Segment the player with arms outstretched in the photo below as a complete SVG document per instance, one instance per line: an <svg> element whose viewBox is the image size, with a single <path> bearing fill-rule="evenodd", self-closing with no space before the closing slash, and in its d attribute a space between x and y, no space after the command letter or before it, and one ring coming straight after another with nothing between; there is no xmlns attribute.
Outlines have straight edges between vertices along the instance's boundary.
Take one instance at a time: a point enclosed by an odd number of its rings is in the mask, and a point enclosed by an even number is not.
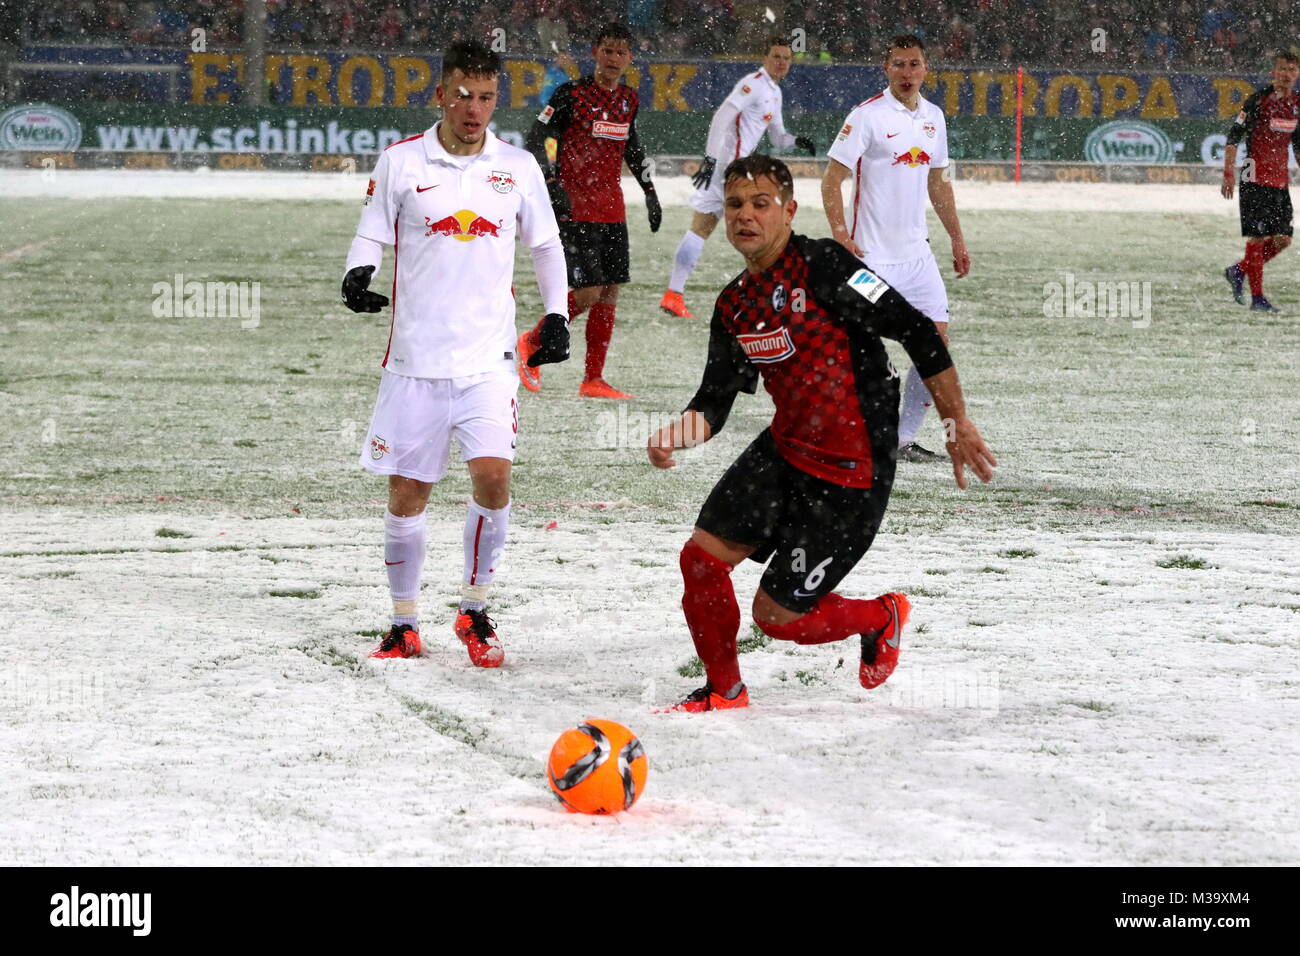
<svg viewBox="0 0 1300 956"><path fill-rule="evenodd" d="M786 132L782 112L783 96L779 85L791 69L793 54L789 39L773 35L767 39L767 50L760 69L741 78L712 118L704 157L692 181L696 188L689 201L694 212L691 225L677 248L668 287L659 305L667 313L685 318L694 318L684 303L685 286L699 259L706 241L715 229L723 210L723 183L716 167L753 153L765 133L776 147L783 149L795 147L815 156L816 148L811 139Z"/></svg>
<svg viewBox="0 0 1300 956"><path fill-rule="evenodd" d="M1243 286L1249 281L1252 311L1279 312L1263 294L1263 266L1292 243L1293 213L1289 192L1288 145L1292 145L1300 155L1300 97L1293 90L1300 72L1300 58L1288 51L1280 51L1275 56L1270 84L1248 97L1227 134L1221 194L1230 200L1233 195L1238 147L1245 138L1249 155L1241 180L1239 202L1242 235L1246 237L1245 257L1224 270L1235 301L1245 305Z"/></svg>
<svg viewBox="0 0 1300 956"><path fill-rule="evenodd" d="M632 33L622 24L610 23L602 27L593 44L595 73L558 86L530 131L526 144L544 170L564 246L570 288L569 313L574 319L587 310L585 374L578 393L584 397L621 399L632 397L610 386L602 377L613 331L619 286L630 281L630 254L620 170L626 161L644 192L651 232L657 231L663 217L644 149L640 143L635 124L639 101L636 91L620 81L631 62ZM542 376L535 360L543 325L520 335L517 345L519 378L530 391L539 391ZM547 138L557 139L556 163L552 166L546 151Z"/></svg>
<svg viewBox="0 0 1300 956"><path fill-rule="evenodd" d="M951 184L946 175L949 162L944 112L919 94L928 70L923 41L911 34L893 37L883 65L889 87L852 110L828 152L830 161L822 182L823 205L834 237L934 322L943 341L948 342L949 308L947 294L929 243L925 207L928 198L951 240L952 264L958 279L970 271L970 257L964 241ZM944 457L922 447L915 441L931 401L918 370L913 366L906 381L899 425L899 458L906 461L937 461ZM852 175L854 184L852 225L846 225L841 184Z"/></svg>
<svg viewBox="0 0 1300 956"><path fill-rule="evenodd" d="M488 591L505 546L510 508L510 478L518 427L514 357L515 311L512 284L516 237L529 248L546 310L535 360L545 362L567 359L569 342L563 252L542 173L532 156L487 132L497 100L500 59L482 44L461 41L447 49L435 95L444 117L426 132L387 147L374 169L343 281L343 302L355 312L379 312L390 299L367 288L387 245L394 250L392 318L377 401L360 459L363 467L388 477L388 504L384 522L384 555L393 607L391 631L371 656L381 658L413 657L422 653L417 605L425 549L426 507L432 485L445 475L453 436L459 442L473 486L465 528L462 601L453 628L477 667L499 667L505 656L486 609Z"/></svg>
<svg viewBox="0 0 1300 956"><path fill-rule="evenodd" d="M958 487L965 488L967 466L984 482L997 464L966 412L957 372L933 323L834 240L813 240L793 233L793 180L784 162L758 154L730 163L725 173L727 238L745 259L746 268L716 299L703 381L680 420L650 437L647 454L657 468L673 467L673 450L698 445L720 432L739 391L754 392L760 376L776 407L773 421L728 469L707 498L679 559L685 586L682 607L708 682L672 709L693 712L748 707L748 694L740 674L736 645L740 614L731 579L732 568L747 558L768 563L751 608L756 625L769 636L802 644L823 644L861 634L860 684L869 689L881 685L893 671L911 604L903 594L889 593L872 600L845 599L833 590L866 553L882 520L894 478L898 403L898 379L880 337L899 340L917 366L950 428L949 453Z"/></svg>

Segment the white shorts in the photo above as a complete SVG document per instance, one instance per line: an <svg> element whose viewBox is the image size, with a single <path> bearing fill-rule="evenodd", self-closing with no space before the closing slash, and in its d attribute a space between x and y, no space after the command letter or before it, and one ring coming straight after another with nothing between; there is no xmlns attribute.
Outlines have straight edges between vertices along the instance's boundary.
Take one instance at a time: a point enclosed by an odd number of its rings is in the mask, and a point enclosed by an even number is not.
<svg viewBox="0 0 1300 956"><path fill-rule="evenodd" d="M481 456L514 460L518 426L518 409L516 396L519 380L512 363L508 371L494 371L453 379L421 379L384 371L370 427L360 455L361 466L377 474L398 475L427 482L438 482L447 472L452 438L458 441L464 462Z"/></svg>
<svg viewBox="0 0 1300 956"><path fill-rule="evenodd" d="M868 268L894 288L916 308L936 323L947 323L949 319L949 305L947 295L935 258L932 253L920 258L903 262L874 265L868 262Z"/></svg>
<svg viewBox="0 0 1300 956"><path fill-rule="evenodd" d="M722 163L715 167L710 185L703 189L695 189L691 194L688 201L691 208L697 212L716 216L720 218L723 216L725 195L724 190L724 175L725 167Z"/></svg>

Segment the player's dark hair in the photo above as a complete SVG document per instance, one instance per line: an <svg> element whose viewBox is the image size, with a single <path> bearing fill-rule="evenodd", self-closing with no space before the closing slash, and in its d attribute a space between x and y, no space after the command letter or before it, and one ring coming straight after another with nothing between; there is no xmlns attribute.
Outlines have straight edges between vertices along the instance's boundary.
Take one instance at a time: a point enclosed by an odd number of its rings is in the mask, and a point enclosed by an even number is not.
<svg viewBox="0 0 1300 956"><path fill-rule="evenodd" d="M603 25L593 37L592 44L593 48L598 47L606 40L626 41L630 48L635 45L635 37L629 27L620 22L612 21Z"/></svg>
<svg viewBox="0 0 1300 956"><path fill-rule="evenodd" d="M793 179L790 170L782 160L765 154L754 153L747 156L734 160L726 168L724 175L724 187L732 181L738 179L756 180L760 177L768 177L778 185L781 199L783 203L789 202L794 197Z"/></svg>
<svg viewBox="0 0 1300 956"><path fill-rule="evenodd" d="M790 38L774 34L767 37L764 55L769 54L773 46L792 47L792 42Z"/></svg>
<svg viewBox="0 0 1300 956"><path fill-rule="evenodd" d="M885 52L886 58L893 49L908 49L914 47L919 48L924 56L925 54L925 44L921 38L912 34L901 34L892 36L888 47Z"/></svg>
<svg viewBox="0 0 1300 956"><path fill-rule="evenodd" d="M480 77L494 76L501 72L501 61L499 55L482 43L475 41L460 41L450 45L443 56L441 76L444 83L454 70L459 69L465 76Z"/></svg>
<svg viewBox="0 0 1300 956"><path fill-rule="evenodd" d="M1274 62L1280 60L1294 64L1300 64L1300 56L1288 49L1279 49L1274 56Z"/></svg>

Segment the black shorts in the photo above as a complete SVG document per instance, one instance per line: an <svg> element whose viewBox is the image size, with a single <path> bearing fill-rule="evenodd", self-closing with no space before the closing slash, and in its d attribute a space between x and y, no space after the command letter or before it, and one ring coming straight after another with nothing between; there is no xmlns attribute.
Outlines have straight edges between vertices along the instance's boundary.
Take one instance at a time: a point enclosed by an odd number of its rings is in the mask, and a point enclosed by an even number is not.
<svg viewBox="0 0 1300 956"><path fill-rule="evenodd" d="M630 259L628 233L626 223L603 223L567 221L558 223L567 264L569 286L574 289L597 286L626 284L630 281L629 266Z"/></svg>
<svg viewBox="0 0 1300 956"><path fill-rule="evenodd" d="M1288 188L1242 182L1239 188L1239 200L1242 235L1246 237L1280 235L1292 236L1293 232L1293 211Z"/></svg>
<svg viewBox="0 0 1300 956"><path fill-rule="evenodd" d="M832 591L854 567L869 548L883 519L894 477L892 457L878 467L872 488L851 488L828 482L799 470L781 456L768 429L763 431L725 472L703 505L696 526L728 542L755 547L751 560L769 563L761 579L761 588L781 606L799 613L809 612L821 598Z"/></svg>

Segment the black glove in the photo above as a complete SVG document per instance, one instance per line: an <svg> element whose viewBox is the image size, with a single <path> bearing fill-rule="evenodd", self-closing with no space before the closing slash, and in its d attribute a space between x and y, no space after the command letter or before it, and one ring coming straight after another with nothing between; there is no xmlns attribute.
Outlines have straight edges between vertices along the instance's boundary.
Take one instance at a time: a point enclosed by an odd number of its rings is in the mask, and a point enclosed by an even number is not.
<svg viewBox="0 0 1300 956"><path fill-rule="evenodd" d="M351 311L359 313L376 313L389 304L389 297L368 290L371 277L376 269L373 265L357 266L346 273L342 283L342 301Z"/></svg>
<svg viewBox="0 0 1300 956"><path fill-rule="evenodd" d="M558 177L554 177L546 181L550 199L557 221L563 221L570 218L572 211L571 201L559 181Z"/></svg>
<svg viewBox="0 0 1300 956"><path fill-rule="evenodd" d="M645 198L648 216L649 226L652 233L658 232L662 221L662 210L656 192L652 186L645 191Z"/></svg>
<svg viewBox="0 0 1300 956"><path fill-rule="evenodd" d="M707 189L711 183L716 164L716 159L706 156L702 161L699 169L696 174L692 177L692 183L698 189Z"/></svg>
<svg viewBox="0 0 1300 956"><path fill-rule="evenodd" d="M567 319L559 314L551 313L544 316L538 332L539 346L526 363L530 367L565 361L569 358L570 336Z"/></svg>
<svg viewBox="0 0 1300 956"><path fill-rule="evenodd" d="M810 138L803 136L797 136L794 144L797 149L805 150L809 156L815 156L817 151L814 143Z"/></svg>

